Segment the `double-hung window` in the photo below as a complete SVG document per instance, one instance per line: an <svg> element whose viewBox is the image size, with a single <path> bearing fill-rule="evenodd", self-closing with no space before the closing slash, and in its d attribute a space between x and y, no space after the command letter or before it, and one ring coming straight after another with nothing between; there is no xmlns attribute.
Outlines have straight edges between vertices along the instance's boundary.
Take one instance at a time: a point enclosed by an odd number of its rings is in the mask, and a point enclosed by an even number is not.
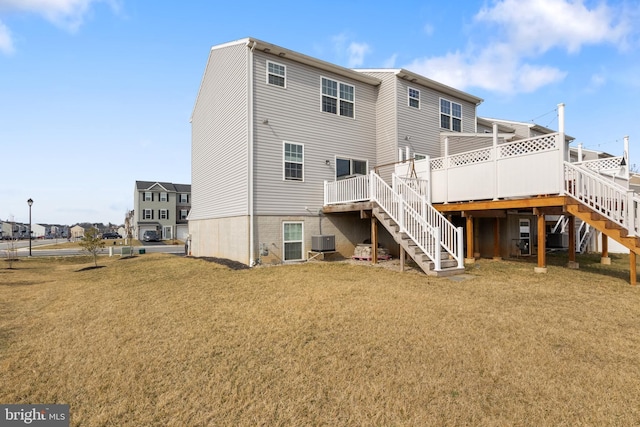
<svg viewBox="0 0 640 427"><path fill-rule="evenodd" d="M462 122L462 105L442 98L440 100L440 120L441 128L447 129L452 131L461 132L462 128L461 122Z"/></svg>
<svg viewBox="0 0 640 427"><path fill-rule="evenodd" d="M151 192L144 192L144 201L153 201L153 193Z"/></svg>
<svg viewBox="0 0 640 427"><path fill-rule="evenodd" d="M304 148L302 144L299 144L284 142L283 148L284 170L284 179L286 180L303 181Z"/></svg>
<svg viewBox="0 0 640 427"><path fill-rule="evenodd" d="M415 108L420 109L420 91L416 89L412 88L408 88L408 105Z"/></svg>
<svg viewBox="0 0 640 427"><path fill-rule="evenodd" d="M361 160L352 159L344 158L336 158L336 179L338 180L348 178L357 175L367 175L367 161Z"/></svg>
<svg viewBox="0 0 640 427"><path fill-rule="evenodd" d="M286 81L286 66L272 62L267 60L267 84L283 87L285 87Z"/></svg>
<svg viewBox="0 0 640 427"><path fill-rule="evenodd" d="M303 222L283 222L283 242L284 252L283 257L285 261L303 260Z"/></svg>
<svg viewBox="0 0 640 427"><path fill-rule="evenodd" d="M162 219L169 219L169 214L167 209L160 209L159 212L159 218Z"/></svg>
<svg viewBox="0 0 640 427"><path fill-rule="evenodd" d="M188 202L188 194L184 193L181 193L180 196L180 203L183 204L187 204Z"/></svg>
<svg viewBox="0 0 640 427"><path fill-rule="evenodd" d="M188 215L188 210L186 209L181 209L180 212L180 219L182 220L186 220Z"/></svg>
<svg viewBox="0 0 640 427"><path fill-rule="evenodd" d="M143 212L143 219L153 219L153 210L151 209L144 209Z"/></svg>
<svg viewBox="0 0 640 427"><path fill-rule="evenodd" d="M168 194L165 192L161 192L160 195L160 201L165 202L169 201L168 200Z"/></svg>
<svg viewBox="0 0 640 427"><path fill-rule="evenodd" d="M326 78L321 78L322 94L322 111L330 113L353 118L354 117L355 87L351 85Z"/></svg>

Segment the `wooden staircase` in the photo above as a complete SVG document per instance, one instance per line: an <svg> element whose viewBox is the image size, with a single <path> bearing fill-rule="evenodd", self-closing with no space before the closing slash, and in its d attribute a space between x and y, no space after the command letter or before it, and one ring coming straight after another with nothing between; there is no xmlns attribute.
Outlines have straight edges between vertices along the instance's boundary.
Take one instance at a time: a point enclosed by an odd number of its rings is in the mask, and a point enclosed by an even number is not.
<svg viewBox="0 0 640 427"><path fill-rule="evenodd" d="M442 251L441 256L441 266L440 270L435 270L435 264L430 259L407 234L400 231L400 227L379 205L375 204L372 213L376 218L392 236L397 243L408 253L415 263L428 275L442 277L463 274L465 270L464 267L458 267L458 263L447 251Z"/></svg>
<svg viewBox="0 0 640 427"><path fill-rule="evenodd" d="M640 255L640 237L636 236L628 236L628 231L621 225L607 218L589 206L572 198L567 198L567 203L565 206L565 211L584 221L597 230L616 241L636 254Z"/></svg>

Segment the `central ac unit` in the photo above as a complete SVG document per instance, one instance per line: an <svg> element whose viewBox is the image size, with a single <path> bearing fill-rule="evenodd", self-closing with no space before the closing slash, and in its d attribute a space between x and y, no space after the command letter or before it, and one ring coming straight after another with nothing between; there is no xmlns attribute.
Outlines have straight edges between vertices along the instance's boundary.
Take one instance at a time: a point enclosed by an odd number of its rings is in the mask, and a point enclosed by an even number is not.
<svg viewBox="0 0 640 427"><path fill-rule="evenodd" d="M313 235L312 238L312 252L320 252L335 251L335 235Z"/></svg>

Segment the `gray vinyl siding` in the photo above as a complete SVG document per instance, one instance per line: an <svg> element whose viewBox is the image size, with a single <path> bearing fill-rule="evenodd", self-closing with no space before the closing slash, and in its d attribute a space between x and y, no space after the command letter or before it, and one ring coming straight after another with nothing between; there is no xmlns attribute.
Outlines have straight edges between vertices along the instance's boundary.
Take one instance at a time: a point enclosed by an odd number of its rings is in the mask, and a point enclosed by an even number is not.
<svg viewBox="0 0 640 427"><path fill-rule="evenodd" d="M249 50L243 43L212 49L192 116L192 194L190 219L202 219L244 215L248 214L248 102L248 85L247 70Z"/></svg>
<svg viewBox="0 0 640 427"><path fill-rule="evenodd" d="M411 153L419 153L433 157L437 157L439 153L439 140L440 128L439 105L441 94L429 88L400 79L398 79L398 105L399 139L402 148L409 146ZM408 88L410 87L420 90L420 109L413 108L408 106ZM404 138L409 136L409 141Z"/></svg>
<svg viewBox="0 0 640 427"><path fill-rule="evenodd" d="M255 170L254 179L255 211L256 215L297 215L310 213L304 208L315 211L322 207L324 198L323 181L335 181L335 156L341 156L368 161L369 169L376 165L375 140L375 106L377 87L369 84L256 50L254 57L254 131L255 143L254 148ZM321 111L321 76L355 86L354 119ZM285 181L283 174L283 141L304 145L304 181ZM266 84L266 66L267 60L286 66L286 88Z"/></svg>
<svg viewBox="0 0 640 427"><path fill-rule="evenodd" d="M397 107L397 99L396 82L397 78L393 72L367 72L366 74L376 77L382 81L378 91L376 110L376 145L378 165L388 164L397 161L398 138Z"/></svg>

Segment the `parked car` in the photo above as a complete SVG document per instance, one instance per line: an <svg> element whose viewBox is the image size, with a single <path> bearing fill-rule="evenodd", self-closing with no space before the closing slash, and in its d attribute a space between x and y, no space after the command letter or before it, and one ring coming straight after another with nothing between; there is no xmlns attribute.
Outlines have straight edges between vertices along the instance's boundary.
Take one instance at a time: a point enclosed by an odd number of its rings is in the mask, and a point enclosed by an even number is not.
<svg viewBox="0 0 640 427"><path fill-rule="evenodd" d="M143 237L143 241L146 242L156 242L160 240L158 235L156 231L152 230L148 230L144 232Z"/></svg>
<svg viewBox="0 0 640 427"><path fill-rule="evenodd" d="M116 232L104 232L102 236L103 239L118 239L122 238L122 236Z"/></svg>

